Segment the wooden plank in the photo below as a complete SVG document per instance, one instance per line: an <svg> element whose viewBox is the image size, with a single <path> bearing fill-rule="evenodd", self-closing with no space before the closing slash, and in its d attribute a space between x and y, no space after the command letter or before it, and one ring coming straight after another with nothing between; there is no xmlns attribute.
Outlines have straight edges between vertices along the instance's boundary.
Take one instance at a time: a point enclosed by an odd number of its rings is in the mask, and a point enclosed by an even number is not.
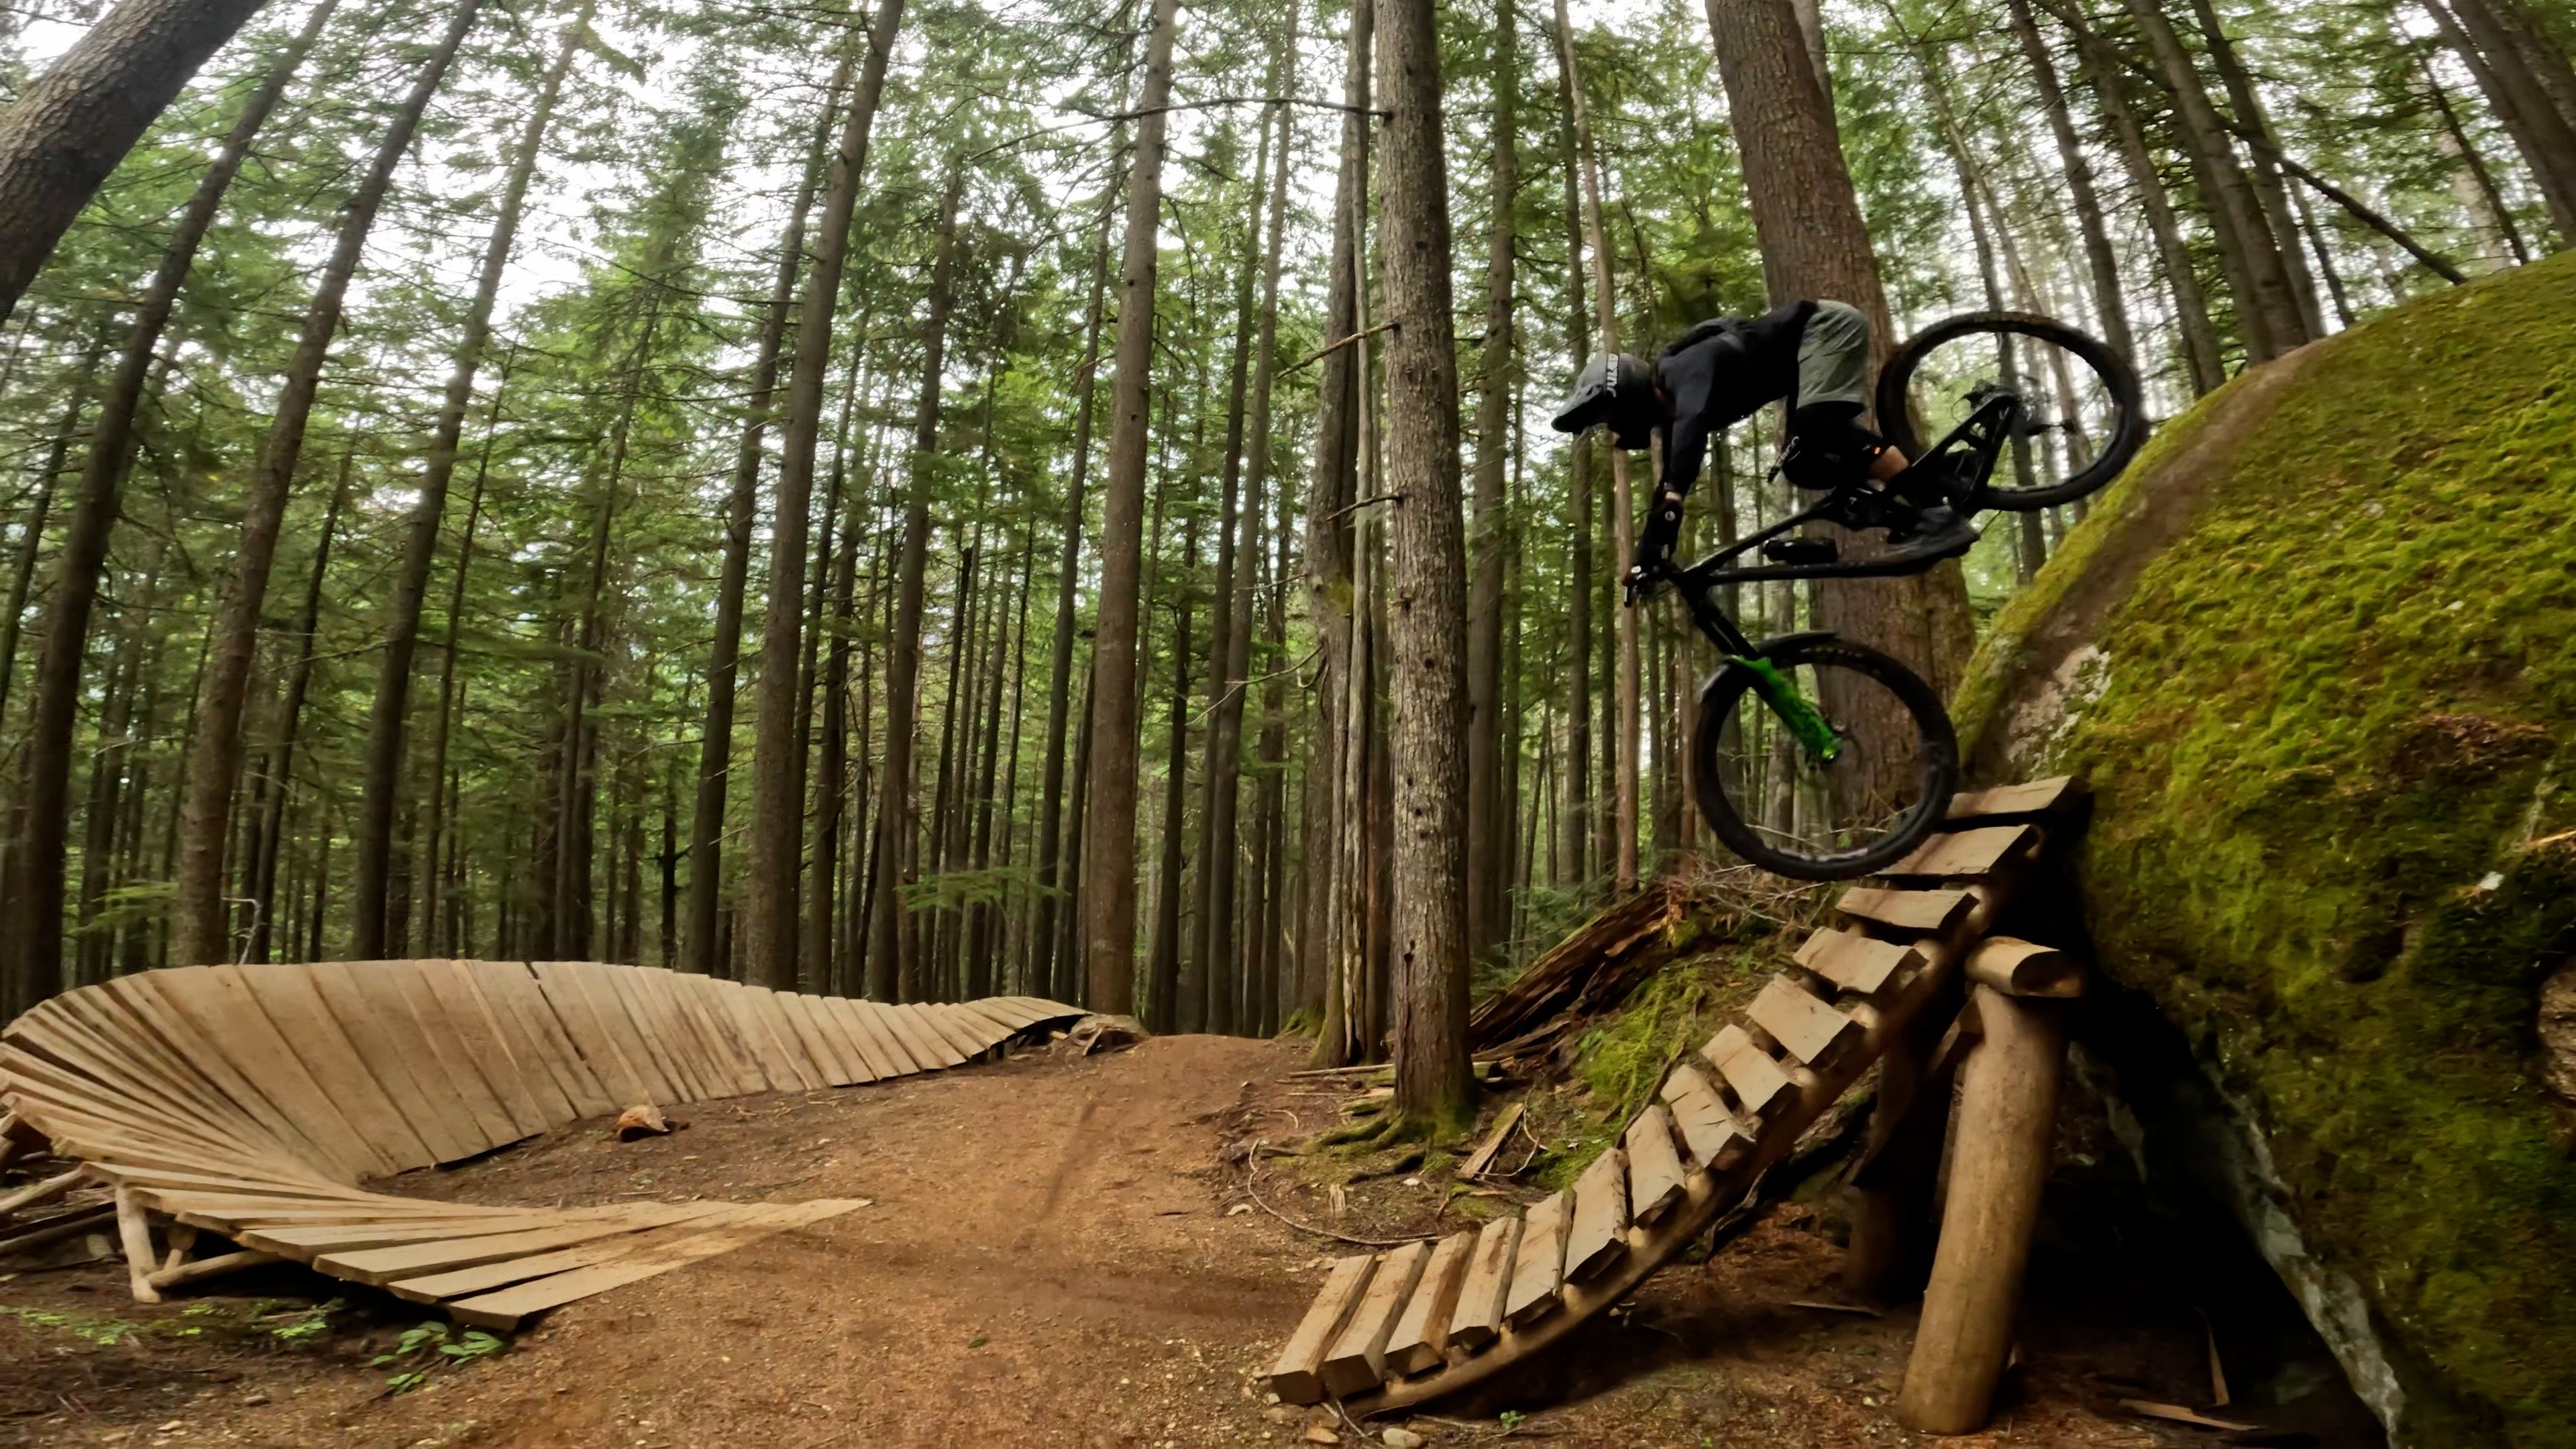
<svg viewBox="0 0 2576 1449"><path fill-rule="evenodd" d="M928 1071L961 1064L965 1057L947 1045L922 1019L924 1008L918 1003L891 1004L887 1009L887 1018L893 1029L904 1041L914 1058Z"/></svg>
<svg viewBox="0 0 2576 1449"><path fill-rule="evenodd" d="M426 1045L418 1039L418 1026L399 1003L369 990L373 972L362 973L351 962L314 962L305 968L318 995L437 1162L451 1162L477 1154L487 1146L453 1094L423 1086L413 1070L414 1063L429 1060Z"/></svg>
<svg viewBox="0 0 2576 1449"><path fill-rule="evenodd" d="M463 1106L485 1150L519 1139L518 1124L474 1062L448 1002L410 959L376 962L384 990L407 1009L430 1056L414 1063L415 1075L444 1081L449 1092Z"/></svg>
<svg viewBox="0 0 2576 1449"><path fill-rule="evenodd" d="M980 1044L978 1051L987 1051L1007 1041L1018 1033L1025 1021L1012 1019L1017 1015L996 1005L994 999L987 999L957 1003L956 1008L965 1026Z"/></svg>
<svg viewBox="0 0 2576 1449"><path fill-rule="evenodd" d="M629 965L612 965L606 968L628 994L630 1009L641 1025L650 1027L649 1039L658 1039L678 1077L688 1101L710 1100L730 1095L730 1074L721 1074L675 996L666 988L671 973L661 969Z"/></svg>
<svg viewBox="0 0 2576 1449"><path fill-rule="evenodd" d="M1454 1234L1435 1245L1385 1347L1385 1362L1402 1374L1419 1374L1437 1367L1444 1361L1450 1327L1479 1234L1471 1230Z"/></svg>
<svg viewBox="0 0 2576 1449"><path fill-rule="evenodd" d="M138 1078L158 1084L146 1095L171 1111L200 1123L210 1135L243 1142L256 1154L287 1161L302 1155L234 1101L201 1069L177 1055L142 1018L101 987L67 992L20 1016L9 1028L10 1040L22 1029L35 1030L48 1023L80 1038L102 1055L114 1053Z"/></svg>
<svg viewBox="0 0 2576 1449"><path fill-rule="evenodd" d="M747 1095L767 1090L767 1078L752 1047L724 996L725 983L714 977L679 972L670 983L698 1023L701 1032L731 1083L730 1095Z"/></svg>
<svg viewBox="0 0 2576 1449"><path fill-rule="evenodd" d="M442 1271L384 1283L386 1290L409 1301L429 1303L484 1293L513 1284L670 1246L678 1240L704 1230L707 1224L701 1220L597 1239L571 1247Z"/></svg>
<svg viewBox="0 0 2576 1449"><path fill-rule="evenodd" d="M751 1015L763 1024L777 1044L791 1084L782 1090L808 1091L820 1089L825 1085L819 1066L812 1058L778 994L770 989L745 986L744 997Z"/></svg>
<svg viewBox="0 0 2576 1449"><path fill-rule="evenodd" d="M1821 1001L1786 974L1775 975L1756 998L1747 1015L1796 1059L1811 1066L1818 1066L1864 1035L1863 1028L1846 1014Z"/></svg>
<svg viewBox="0 0 2576 1449"><path fill-rule="evenodd" d="M356 1174L390 1175L401 1168L392 1155L378 1149L345 1117L260 1007L236 968L196 966L156 973L164 998L204 1028L205 1034L244 1076L254 1081L334 1163Z"/></svg>
<svg viewBox="0 0 2576 1449"><path fill-rule="evenodd" d="M1975 905L1974 897L1965 891L1944 889L1915 890L1857 886L1848 889L1836 904L1843 914L1905 932L1936 935L1946 933Z"/></svg>
<svg viewBox="0 0 2576 1449"><path fill-rule="evenodd" d="M1523 1220L1517 1217L1492 1219L1480 1229L1447 1334L1446 1347L1472 1353L1494 1341L1501 1331L1507 1310L1507 1297L1523 1228Z"/></svg>
<svg viewBox="0 0 2576 1449"><path fill-rule="evenodd" d="M570 963L540 961L528 963L542 991L581 1057L590 1067L611 1099L610 1112L653 1101L649 1081L630 1058L628 1048L584 988ZM633 1049L640 1054L640 1041Z"/></svg>
<svg viewBox="0 0 2576 1449"><path fill-rule="evenodd" d="M1970 878L1985 875L2036 843L2040 834L2035 827L2023 824L1974 828L1930 837L1904 860L1883 873L1892 877Z"/></svg>
<svg viewBox="0 0 2576 1449"><path fill-rule="evenodd" d="M1979 943L1970 954L1966 969L1969 979L2007 995L2027 997L2072 998L2081 994L2083 984L2080 964L2060 950L2009 937L1991 937Z"/></svg>
<svg viewBox="0 0 2576 1449"><path fill-rule="evenodd" d="M1650 1103L1631 1123L1622 1138L1630 1172L1629 1197L1632 1215L1639 1224L1652 1225L1686 1196L1685 1175L1676 1146L1671 1115L1661 1103Z"/></svg>
<svg viewBox="0 0 2576 1449"><path fill-rule="evenodd" d="M886 1056L892 1068L888 1075L911 1075L926 1069L912 1055L901 1036L895 1032L889 1008L885 1003L862 1001L855 1003L865 1028L882 1054Z"/></svg>
<svg viewBox="0 0 2576 1449"><path fill-rule="evenodd" d="M410 963L431 995L440 1002L455 1038L457 1058L477 1072L514 1127L514 1133L501 1142L514 1141L543 1132L553 1125L535 1094L523 1079L519 1066L506 1049L498 1027L456 960L418 959Z"/></svg>
<svg viewBox="0 0 2576 1449"><path fill-rule="evenodd" d="M1627 1196L1627 1165L1623 1149L1614 1145L1604 1150L1577 1180L1565 1254L1564 1276L1569 1282L1587 1279L1615 1264L1626 1252L1625 1232L1629 1220Z"/></svg>
<svg viewBox="0 0 2576 1449"><path fill-rule="evenodd" d="M1536 1321L1555 1309L1560 1302L1565 1243L1571 1215L1572 1195L1561 1190L1530 1209L1526 1214L1506 1298L1505 1322L1517 1329Z"/></svg>
<svg viewBox="0 0 2576 1449"><path fill-rule="evenodd" d="M244 1244L307 1263L322 1255L521 1230L537 1230L561 1225L561 1218L540 1212L484 1218L462 1218L444 1223L428 1219L344 1224L305 1222L251 1224L226 1216L184 1207L171 1215Z"/></svg>
<svg viewBox="0 0 2576 1449"><path fill-rule="evenodd" d="M773 998L819 1074L822 1086L833 1087L847 1086L859 1079L859 1075L844 1058L836 1036L827 1030L814 1009L812 999L799 993L779 992Z"/></svg>
<svg viewBox="0 0 2576 1449"><path fill-rule="evenodd" d="M524 1014L508 995L508 968L495 969L495 963L457 959L446 964L477 1004L512 1064L512 1081L528 1098L545 1130L579 1119L583 1114L546 1057L547 1049L530 1028ZM524 966L514 968L524 980Z"/></svg>
<svg viewBox="0 0 2576 1449"><path fill-rule="evenodd" d="M1730 1024L1722 1028L1702 1050L1702 1056L1715 1066L1747 1115L1758 1116L1783 1097L1794 1095L1794 1084L1773 1059L1759 1049L1740 1027Z"/></svg>
<svg viewBox="0 0 2576 1449"><path fill-rule="evenodd" d="M288 1149L293 1158L340 1177L339 1164L308 1137L265 1093L239 1072L163 994L160 978L171 973L157 971L113 979L93 989L124 1005L177 1060L184 1061L216 1085L223 1100L245 1113Z"/></svg>
<svg viewBox="0 0 2576 1449"><path fill-rule="evenodd" d="M801 1089L802 1082L789 1064L784 1046L779 1042L768 1018L754 1009L753 997L764 990L729 981L711 980L719 1007L748 1048L764 1082L760 1090L791 1091Z"/></svg>
<svg viewBox="0 0 2576 1449"><path fill-rule="evenodd" d="M957 1052L961 1063L972 1060L990 1047L991 1042L983 1038L977 1029L969 1028L965 1008L955 1003L930 1003L923 1006L923 1018L940 1040Z"/></svg>
<svg viewBox="0 0 2576 1449"><path fill-rule="evenodd" d="M526 1316L652 1276L693 1261L735 1249L775 1233L801 1227L860 1207L859 1201L828 1199L799 1204L746 1208L744 1219L679 1239L659 1249L550 1276L449 1304L451 1315L461 1322L498 1331L512 1328Z"/></svg>
<svg viewBox="0 0 2576 1449"><path fill-rule="evenodd" d="M858 1002L846 997L825 998L825 1009L844 1035L866 1071L864 1080L875 1081L895 1075L890 1059L882 1051L875 1033L870 1029Z"/></svg>
<svg viewBox="0 0 2576 1449"><path fill-rule="evenodd" d="M1832 982L1838 988L1861 995L1876 994L1893 979L1902 982L1911 971L1920 968L1926 959L1917 947L1886 942L1852 931L1822 928L1809 937L1796 954L1798 964Z"/></svg>
<svg viewBox="0 0 2576 1449"><path fill-rule="evenodd" d="M687 1101L690 1088L655 1030L650 1030L650 1016L632 998L623 969L593 962L569 962L576 980L588 995L607 1030L616 1037L642 1079L651 1103Z"/></svg>
<svg viewBox="0 0 2576 1449"><path fill-rule="evenodd" d="M1428 1256L1427 1244L1416 1241L1382 1253L1364 1296L1323 1360L1322 1373L1327 1392L1345 1398L1384 1381L1386 1346Z"/></svg>
<svg viewBox="0 0 2576 1449"><path fill-rule="evenodd" d="M603 1218L520 1231L449 1238L369 1249L343 1250L316 1256L313 1267L343 1279L374 1285L426 1273L473 1266L694 1219L720 1219L741 1210L710 1203L691 1210L635 1210L615 1218Z"/></svg>
<svg viewBox="0 0 2576 1449"><path fill-rule="evenodd" d="M199 1144L211 1153L265 1155L267 1135L236 1111L227 1116L189 1096L165 1095L155 1078L142 1074L117 1045L99 1038L68 1012L29 1012L12 1025L2 1059L17 1064L18 1079L90 1108L97 1114L173 1140Z"/></svg>
<svg viewBox="0 0 2576 1449"><path fill-rule="evenodd" d="M1751 1132L1727 1111L1711 1083L1696 1069L1686 1064L1677 1066L1663 1084L1662 1094L1672 1108L1675 1124L1690 1155L1695 1171L1721 1171L1752 1145Z"/></svg>
<svg viewBox="0 0 2576 1449"><path fill-rule="evenodd" d="M2040 780L1954 795L1945 815L1948 821L1961 821L1985 817L2039 814L2071 807L2083 798L2086 786L2074 776L2059 776Z"/></svg>
<svg viewBox="0 0 2576 1449"><path fill-rule="evenodd" d="M477 978L487 1001L506 1006L519 1021L577 1118L602 1115L619 1110L612 1094L573 1041L555 1007L527 963L520 961L477 962Z"/></svg>
<svg viewBox="0 0 2576 1449"><path fill-rule="evenodd" d="M1271 1387L1286 1403L1303 1405L1319 1402L1326 1394L1321 1371L1323 1360L1361 1297L1375 1262L1374 1255L1362 1254L1336 1260L1323 1286L1287 1342L1269 1374Z"/></svg>

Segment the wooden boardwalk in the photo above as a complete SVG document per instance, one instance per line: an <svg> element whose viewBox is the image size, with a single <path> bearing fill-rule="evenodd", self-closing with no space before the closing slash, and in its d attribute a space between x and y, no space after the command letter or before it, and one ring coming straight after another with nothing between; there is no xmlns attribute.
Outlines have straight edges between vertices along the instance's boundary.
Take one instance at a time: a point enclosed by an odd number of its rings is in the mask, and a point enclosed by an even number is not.
<svg viewBox="0 0 2576 1449"><path fill-rule="evenodd" d="M1672 1068L1659 1092L1573 1186L1512 1217L1441 1240L1339 1259L1276 1362L1271 1384L1291 1404L1338 1398L1354 1416L1403 1409L1490 1380L1626 1297L1751 1191L1755 1183L1920 1014L1958 1000L1961 976L2018 995L2059 995L2072 991L2075 978L2059 953L1987 933L2083 794L2077 781L2058 779L1958 796L1943 830L1873 884L1849 888L1838 903L1839 923L1815 932L1797 953L1797 970L1775 975L1739 1022L1723 1026L1692 1061Z"/></svg>
<svg viewBox="0 0 2576 1449"><path fill-rule="evenodd" d="M840 1199L793 1204L652 1204L522 1209L428 1202L361 1189L360 1181L469 1158L556 1127L634 1106L847 1086L959 1065L1028 1029L1080 1016L1078 1009L1026 996L907 1006L786 993L659 969L593 963L408 960L175 968L127 976L53 997L0 1030L0 1106L114 1189L136 1296L279 1258L441 1308L464 1324L507 1329L526 1316L860 1206ZM190 1260L199 1232L231 1239L237 1251Z"/></svg>

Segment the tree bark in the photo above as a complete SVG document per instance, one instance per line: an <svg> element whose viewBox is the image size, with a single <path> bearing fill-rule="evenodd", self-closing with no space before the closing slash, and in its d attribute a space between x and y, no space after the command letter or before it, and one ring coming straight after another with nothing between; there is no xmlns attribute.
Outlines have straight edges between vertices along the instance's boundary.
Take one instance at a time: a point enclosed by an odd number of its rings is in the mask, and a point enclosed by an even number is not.
<svg viewBox="0 0 2576 1449"><path fill-rule="evenodd" d="M279 532L327 354L336 334L346 293L394 170L408 150L423 114L482 8L482 0L462 0L381 141L369 170L343 207L337 242L313 297L252 478L242 533L219 610L212 653L198 702L195 739L181 809L181 850L172 927L172 960L183 965L223 960L223 860L230 806L241 766L241 723L257 628Z"/></svg>
<svg viewBox="0 0 2576 1449"><path fill-rule="evenodd" d="M1893 347L1892 325L1871 247L1825 97L1805 63L1789 0L1706 0L1772 302L1836 298L1859 308L1871 323L1874 363L1883 363ZM1814 624L1881 649L1905 663L1945 696L1961 677L1974 638L1962 573L1954 561L1920 575L1884 580L1858 580L1818 593ZM1911 788L1911 724L1890 710L1855 719L1869 755L1888 764L1879 782L1891 799Z"/></svg>
<svg viewBox="0 0 2576 1449"><path fill-rule="evenodd" d="M2048 119L2083 241L2097 311L2107 342L2124 357L2135 357L2134 340L2091 164L2076 133L2054 60L2041 33L2028 0L2008 0L2011 21Z"/></svg>
<svg viewBox="0 0 2576 1449"><path fill-rule="evenodd" d="M98 188L203 63L260 8L260 0L123 0L0 113L0 322L5 320L62 235Z"/></svg>
<svg viewBox="0 0 2576 1449"><path fill-rule="evenodd" d="M1568 880L1588 881L1593 871L1592 729L1593 695L1594 508L1591 463L1594 447L1589 437L1576 437L1568 444L1569 626L1568 655L1566 804L1561 822ZM1574 75L1559 56L1560 115L1559 144L1567 257L1566 344L1569 356L1583 356L1591 350L1593 340L1581 260L1583 247L1577 142L1572 120Z"/></svg>
<svg viewBox="0 0 2576 1449"><path fill-rule="evenodd" d="M252 963L268 961L272 947L275 888L288 800L293 791L293 763L299 740L301 716L315 661L320 608L338 521L345 506L356 448L346 447L318 539L299 622L296 656L279 709L278 732L268 772L265 806L254 836L253 890L249 940L241 958Z"/></svg>
<svg viewBox="0 0 2576 1449"><path fill-rule="evenodd" d="M1101 577L1094 643L1092 795L1086 824L1089 871L1083 886L1082 938L1090 1008L1108 1014L1133 1012L1136 897L1135 846L1139 584L1162 170L1178 0L1155 0L1122 249L1112 403L1113 415L1101 541Z"/></svg>
<svg viewBox="0 0 2576 1449"><path fill-rule="evenodd" d="M1478 385L1476 458L1468 537L1472 573L1467 618L1466 686L1468 697L1466 831L1467 956L1474 962L1504 937L1510 854L1503 789L1501 698L1505 481L1517 422L1512 406L1517 177L1518 47L1514 0L1496 6L1493 48L1489 228L1483 348Z"/></svg>
<svg viewBox="0 0 2576 1449"><path fill-rule="evenodd" d="M716 941L722 872L722 842L730 778L748 564L766 430L775 398L779 355L804 258L804 237L834 117L858 57L854 51L844 55L828 87L800 183L779 243L779 257L750 375L745 414L732 477L708 673L708 699L694 796L689 848L690 876L680 969L713 975L721 964Z"/></svg>
<svg viewBox="0 0 2576 1449"><path fill-rule="evenodd" d="M11 570L5 614L0 614L0 726L4 726L21 638L21 628L57 483L66 466L69 446L91 399L95 352L81 371L82 383L68 403L38 471L32 501L27 504L23 531Z"/></svg>
<svg viewBox="0 0 2576 1449"><path fill-rule="evenodd" d="M2536 189L2540 191L2564 247L2576 242L2576 132L2548 101L2537 80L2494 23L2492 12L2466 4L2447 5L2441 0L2421 0L2424 10L2436 23L2445 40L2470 69L2496 118L2514 141Z"/></svg>
<svg viewBox="0 0 2576 1449"><path fill-rule="evenodd" d="M801 759L795 751L799 713L797 671L814 465L834 327L855 207L865 174L870 138L905 0L880 0L860 74L834 154L803 300L781 429L781 459L773 510L770 585L763 626L749 865L741 911L750 981L775 990L793 990L799 920L796 908L803 809Z"/></svg>
<svg viewBox="0 0 2576 1449"><path fill-rule="evenodd" d="M1611 763L1613 771L1613 888L1622 895L1636 888L1638 872L1640 741L1642 695L1636 609L1621 607L1615 616L1615 723ZM1564 0L1556 0L1557 33L1576 152L1585 232L1590 254L1599 351L1613 355L1621 350L1621 332L1603 213L1598 162L1589 128L1573 31ZM1614 568L1622 568L1633 553L1634 519L1629 459L1625 449L1609 448L1612 475L1611 510Z"/></svg>
<svg viewBox="0 0 2576 1449"><path fill-rule="evenodd" d="M2298 221L2282 177L2277 139L2251 77L2210 0L2190 0L2211 61L2228 96L2235 131L2252 143L2251 177L2256 199L2275 243L2292 302L2296 307L2303 339L2325 336L2327 330L2315 280L2300 245Z"/></svg>
<svg viewBox="0 0 2576 1449"><path fill-rule="evenodd" d="M1386 347L1386 490L1391 493L1390 754L1394 780L1393 891L1395 1110L1401 1117L1449 1129L1474 1119L1466 1039L1468 976L1465 858L1467 689L1464 672L1467 590L1459 472L1459 411L1452 304L1449 198L1444 154L1438 29L1432 0L1388 0L1377 33L1387 109L1382 261L1391 329Z"/></svg>
<svg viewBox="0 0 2576 1449"><path fill-rule="evenodd" d="M922 379L905 487L904 525L897 565L896 616L888 647L886 681L888 716L879 800L878 878L871 912L868 969L869 995L882 1001L919 999L917 932L902 891L914 879L913 746L917 720L925 578L931 521L929 508L934 462L938 451L945 351L954 289L957 218L964 182L964 167L953 159L943 190L924 325Z"/></svg>
<svg viewBox="0 0 2576 1449"><path fill-rule="evenodd" d="M386 899L396 801L400 793L412 668L423 609L439 543L445 503L500 284L514 244L526 197L563 84L586 33L596 0L585 0L564 31L554 59L542 76L512 158L456 349L397 571L368 727L360 814L354 832L355 865L351 950L356 959L376 959L386 954Z"/></svg>
<svg viewBox="0 0 2576 1449"><path fill-rule="evenodd" d="M424 943L435 940L441 924L438 908L444 885L445 834L449 825L447 764L456 713L459 644L466 589L488 479L502 401L508 384L509 364L506 358L485 423L485 434L470 495L468 516L460 543L448 604L436 712L432 729L431 760L426 779L430 787L430 815L426 838L425 868L419 874L432 884L423 894L422 927Z"/></svg>

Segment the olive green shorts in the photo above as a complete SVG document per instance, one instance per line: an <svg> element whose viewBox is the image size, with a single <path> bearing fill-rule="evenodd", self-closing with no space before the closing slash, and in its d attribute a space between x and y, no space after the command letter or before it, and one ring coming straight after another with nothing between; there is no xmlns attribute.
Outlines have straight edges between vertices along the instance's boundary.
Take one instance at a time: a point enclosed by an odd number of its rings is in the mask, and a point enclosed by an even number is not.
<svg viewBox="0 0 2576 1449"><path fill-rule="evenodd" d="M1792 411L1821 403L1847 402L1864 411L1868 408L1869 325L1864 315L1853 306L1839 301L1819 300L1806 324L1799 347L1796 396L1791 401Z"/></svg>

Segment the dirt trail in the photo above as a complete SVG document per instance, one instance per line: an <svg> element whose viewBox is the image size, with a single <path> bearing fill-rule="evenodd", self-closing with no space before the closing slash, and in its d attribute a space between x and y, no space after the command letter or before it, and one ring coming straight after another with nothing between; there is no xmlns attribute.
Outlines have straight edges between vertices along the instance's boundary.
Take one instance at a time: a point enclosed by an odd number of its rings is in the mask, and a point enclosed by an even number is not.
<svg viewBox="0 0 2576 1449"><path fill-rule="evenodd" d="M854 1090L745 1098L684 1108L688 1130L626 1145L583 1123L450 1171L407 1175L394 1186L420 1196L491 1202L865 1197L870 1207L559 1310L492 1359L434 1372L424 1388L392 1397L369 1357L422 1315L417 1308L354 1290L326 1342L281 1348L242 1297L328 1292L300 1269L231 1284L221 1319L204 1300L144 1310L124 1302L121 1271L105 1264L0 1281L0 1441L34 1444L666 1447L671 1446L1233 1445L1302 1443L1310 1415L1269 1403L1258 1378L1336 1246L1250 1207L1218 1149L1228 1126L1318 1115L1313 1089L1284 1079L1304 1055L1296 1044L1173 1037L1085 1060L1030 1053L1009 1061ZM1828 1296L1838 1250L1794 1207L1703 1268L1669 1270L1620 1318L1600 1323L1513 1391L1534 1430L1565 1444L1870 1445L1914 1442L1886 1418L1912 1325L1793 1306ZM2148 1388L2196 1373L2197 1330L2161 1325L2155 1333L2059 1334L1992 1438L1952 1441L2136 1446L2183 1440L2124 1417L2082 1375L2108 1361ZM1323 1197L1273 1170L1263 1200L1310 1222L1331 1216ZM1503 1426L1492 1419L1412 1422L1435 1445L1494 1440ZM1382 1191L1415 1194L1427 1221L1437 1190L1388 1181ZM100 1319L143 1327L98 1343Z"/></svg>

